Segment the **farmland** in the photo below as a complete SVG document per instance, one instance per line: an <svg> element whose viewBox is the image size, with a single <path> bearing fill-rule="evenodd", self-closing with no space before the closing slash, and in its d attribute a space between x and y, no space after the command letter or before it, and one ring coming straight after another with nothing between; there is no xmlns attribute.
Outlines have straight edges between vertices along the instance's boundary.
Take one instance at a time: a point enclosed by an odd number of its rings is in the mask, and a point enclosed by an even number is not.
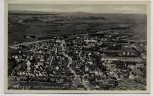
<svg viewBox="0 0 153 96"><path fill-rule="evenodd" d="M131 32L135 34L130 38L132 39L136 39L138 40L143 38L146 39L146 15L138 14L112 14L84 13L68 13L40 14L27 14L13 13L9 13L8 22L8 34L9 44L13 44L13 42L16 42L21 41L19 42L29 41L25 38L23 38L25 34L26 35L33 35L37 37L46 36L50 35L50 36L66 34L86 33L93 33L110 30L114 32L116 31L118 32L125 33Z"/></svg>

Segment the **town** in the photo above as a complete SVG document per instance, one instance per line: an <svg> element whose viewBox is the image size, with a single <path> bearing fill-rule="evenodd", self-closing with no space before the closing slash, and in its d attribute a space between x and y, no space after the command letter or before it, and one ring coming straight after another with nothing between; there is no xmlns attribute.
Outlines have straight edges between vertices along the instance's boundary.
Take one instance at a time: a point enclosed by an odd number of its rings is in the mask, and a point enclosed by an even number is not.
<svg viewBox="0 0 153 96"><path fill-rule="evenodd" d="M131 89L146 90L146 47L147 45L145 40L138 41L136 40L130 40L130 37L134 34L131 32L126 33L116 32L111 32L101 31L99 32L91 33L73 34L53 36L49 36L48 39L41 40L30 42L25 42L16 44L9 46L9 50L11 50L8 55L8 72L9 80L8 85L9 83L8 89L29 89L34 90L43 89L50 90L48 89L55 90L133 90Z"/></svg>

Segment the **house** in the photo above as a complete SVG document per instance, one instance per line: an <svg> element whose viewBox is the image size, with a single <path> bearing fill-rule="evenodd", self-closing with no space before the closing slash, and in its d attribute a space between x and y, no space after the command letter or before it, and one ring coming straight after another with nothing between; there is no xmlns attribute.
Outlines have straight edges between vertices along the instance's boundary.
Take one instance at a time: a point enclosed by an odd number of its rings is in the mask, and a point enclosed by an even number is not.
<svg viewBox="0 0 153 96"><path fill-rule="evenodd" d="M84 42L89 43L96 43L97 41L98 40L90 39L91 40L87 39L85 40L84 41Z"/></svg>
<svg viewBox="0 0 153 96"><path fill-rule="evenodd" d="M144 68L144 64L142 63L136 63L136 68Z"/></svg>
<svg viewBox="0 0 153 96"><path fill-rule="evenodd" d="M136 68L136 66L132 64L129 64L128 67L129 68L132 70L135 70Z"/></svg>
<svg viewBox="0 0 153 96"><path fill-rule="evenodd" d="M131 80L135 79L135 77L133 73L131 72L130 71L129 79L133 79Z"/></svg>

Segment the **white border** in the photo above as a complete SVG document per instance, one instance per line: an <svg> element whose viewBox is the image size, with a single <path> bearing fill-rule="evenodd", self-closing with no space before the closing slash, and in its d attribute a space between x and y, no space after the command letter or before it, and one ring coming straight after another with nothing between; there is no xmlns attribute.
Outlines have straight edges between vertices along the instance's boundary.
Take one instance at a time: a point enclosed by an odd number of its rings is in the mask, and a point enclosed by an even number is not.
<svg viewBox="0 0 153 96"><path fill-rule="evenodd" d="M0 10L1 8L0 15L0 27L1 25L0 30L1 30L0 33L0 74L1 72L0 77L0 88L1 86L0 92L0 96L2 95L2 96L6 95L7 96L17 96L21 95L23 96L27 96L27 94L8 94L4 94L4 0L0 0ZM111 96L120 96L124 95L125 96L150 96L148 95L153 96L153 94L151 90L151 94L100 94L102 95L109 96L113 95ZM83 96L85 95L92 96L100 96L97 94L79 94ZM60 94L64 96L69 96L71 95L76 96L76 94ZM29 95L34 96L38 95L36 96L42 96L42 95L42 94L28 94ZM153 39L153 35L151 31L151 42ZM52 96L58 96L60 95L57 94L52 94ZM151 48L149 49L152 49L153 48L152 41L151 43ZM150 85L152 89L153 86L152 82L151 83ZM150 63L151 65L153 63L153 62L152 58L151 59L151 63ZM151 57L152 57L153 57L152 50L151 51ZM152 74L151 74L151 82L153 78ZM153 73L153 72L152 70L150 71L152 72L150 73ZM151 13L151 17L153 16ZM152 18L151 21L152 22L153 22ZM43 95L45 95L47 95L47 94L43 94ZM49 96L51 96L51 95L48 94L48 95ZM152 69L152 65L151 66L151 68ZM152 29L153 27L151 27L151 28ZM152 25L152 23L150 24Z"/></svg>

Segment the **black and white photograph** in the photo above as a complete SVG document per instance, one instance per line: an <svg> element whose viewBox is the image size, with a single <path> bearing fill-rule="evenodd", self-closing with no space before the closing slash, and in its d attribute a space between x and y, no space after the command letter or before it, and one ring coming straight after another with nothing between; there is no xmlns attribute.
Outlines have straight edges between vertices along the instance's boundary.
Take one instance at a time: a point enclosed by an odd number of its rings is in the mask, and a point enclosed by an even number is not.
<svg viewBox="0 0 153 96"><path fill-rule="evenodd" d="M36 2L30 3L18 3L19 2L14 3L8 2L7 41L7 50L6 79L6 89L11 92L15 91L16 92L34 91L36 93L42 92L43 93L47 92L56 93L66 92L79 93L100 93L121 92L145 93L149 92L149 73L149 61L148 63L149 56L148 51L150 39L148 38L149 30L148 17L149 13L149 2L118 2L120 1L112 2L101 2L103 1L96 2L92 1L88 2L83 2L79 1L73 2L56 2L40 3Z"/></svg>

